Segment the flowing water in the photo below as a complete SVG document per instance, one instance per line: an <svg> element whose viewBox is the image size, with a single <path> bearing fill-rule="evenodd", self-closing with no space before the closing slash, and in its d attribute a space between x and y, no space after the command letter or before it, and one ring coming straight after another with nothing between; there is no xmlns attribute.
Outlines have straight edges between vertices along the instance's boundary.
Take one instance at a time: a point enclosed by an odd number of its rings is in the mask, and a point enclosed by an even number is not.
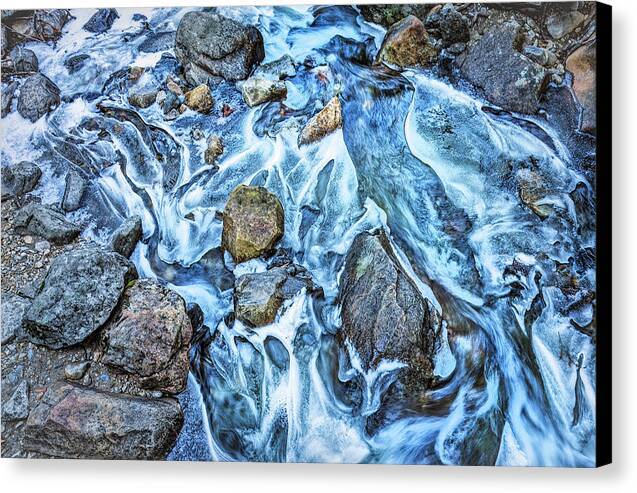
<svg viewBox="0 0 637 493"><path fill-rule="evenodd" d="M131 65L151 67L137 84L156 86L178 65L172 57L138 50L149 33L135 13L144 13L153 31L173 31L187 9L119 10L120 17L109 32L95 36L80 29L93 11L78 10L56 46L31 43L43 71L61 88L64 102L52 115L31 125L14 111L2 121L4 160L35 160L46 168L42 200L52 202L60 199L63 171L73 166L92 180L88 206L72 215L89 226L84 235L102 242L123 217L138 213L143 218L144 240L132 255L140 276L159 279L202 308L206 326L198 332L193 350L187 423L203 422L203 455L193 454L185 433L171 458L229 460L593 466L595 443L595 348L585 329L591 321L593 309L564 286L564 278L577 277L578 291L594 290L593 187L578 170L577 154L544 119L508 115L491 109L474 94L429 71L398 72L369 64L385 33L349 7L260 7L220 9L226 15L258 26L264 37L267 62L289 53L298 63L312 59L287 81L286 111L277 102L247 109L235 87L223 82L212 89L217 105L210 116L188 112L168 122L156 105L142 111L128 105L126 70ZM340 325L339 275L350 244L359 232L385 227L409 275L442 312L446 321L436 357L437 384L427 393L424 411L404 414L370 432L366 419L378 410L401 362L385 360L372 370L364 369L353 348L339 349L333 337ZM232 276L265 270L267 263L258 259L235 266L220 252L221 223L219 215L231 190L241 183L263 185L278 196L285 210L285 235L281 243L325 291L322 299L301 292L285 306L274 323L254 331L232 317ZM299 126L337 93L343 108L343 127L312 146L297 147ZM543 220L521 201L517 177L529 167L546 188L539 206L552 212ZM205 139L195 140L193 129L221 135L226 149L216 167L204 164ZM71 76L62 62L75 53L92 57ZM225 102L236 110L223 118L218 108ZM354 381L357 392L345 390Z"/></svg>

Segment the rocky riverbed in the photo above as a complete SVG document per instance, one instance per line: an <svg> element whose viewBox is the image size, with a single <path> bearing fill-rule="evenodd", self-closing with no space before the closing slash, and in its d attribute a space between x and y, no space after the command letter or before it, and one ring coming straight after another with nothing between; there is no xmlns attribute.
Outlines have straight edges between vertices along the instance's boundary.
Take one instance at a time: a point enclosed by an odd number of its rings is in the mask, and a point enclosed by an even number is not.
<svg viewBox="0 0 637 493"><path fill-rule="evenodd" d="M595 460L595 11L592 2L567 3L386 5L180 9L2 10L2 457L418 463L440 464L591 466Z"/></svg>

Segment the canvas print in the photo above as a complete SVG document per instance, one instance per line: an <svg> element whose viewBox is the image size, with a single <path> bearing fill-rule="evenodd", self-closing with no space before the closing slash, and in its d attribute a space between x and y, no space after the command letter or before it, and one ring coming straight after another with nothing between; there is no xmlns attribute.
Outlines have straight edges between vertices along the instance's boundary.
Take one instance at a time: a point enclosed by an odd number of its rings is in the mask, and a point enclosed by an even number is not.
<svg viewBox="0 0 637 493"><path fill-rule="evenodd" d="M610 192L602 190L610 169L609 144L610 10L595 2L298 5L22 10L2 10L2 117L0 121L2 168L2 457L98 459L593 467L608 460L610 374L604 374L611 325L602 281L610 265L610 251L600 258L610 219L599 217Z"/></svg>

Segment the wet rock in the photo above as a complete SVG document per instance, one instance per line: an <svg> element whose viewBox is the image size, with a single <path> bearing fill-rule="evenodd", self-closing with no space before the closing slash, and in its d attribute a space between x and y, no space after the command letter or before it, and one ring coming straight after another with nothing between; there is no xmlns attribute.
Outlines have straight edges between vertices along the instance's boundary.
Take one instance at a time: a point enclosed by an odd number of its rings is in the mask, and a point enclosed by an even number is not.
<svg viewBox="0 0 637 493"><path fill-rule="evenodd" d="M465 43L469 41L470 37L469 25L468 21L462 14L458 12L452 4L446 4L434 15L436 16L435 23L439 31L442 42L445 47L449 46L456 43Z"/></svg>
<svg viewBox="0 0 637 493"><path fill-rule="evenodd" d="M278 59L261 65L256 68L252 76L260 79L281 80L287 78L296 76L296 68L293 60L291 56L287 54Z"/></svg>
<svg viewBox="0 0 637 493"><path fill-rule="evenodd" d="M594 42L580 47L569 56L566 61L566 69L573 74L573 90L583 110L582 114L580 127L582 131L589 132L595 132L596 128L596 44Z"/></svg>
<svg viewBox="0 0 637 493"><path fill-rule="evenodd" d="M546 22L546 28L550 35L555 39L559 39L569 34L582 24L587 16L577 11L561 11L549 16Z"/></svg>
<svg viewBox="0 0 637 493"><path fill-rule="evenodd" d="M265 272L245 274L237 278L235 285L234 306L236 318L251 327L260 327L273 322L284 301L292 298L305 287L309 291L316 290L308 272L299 269L300 276L293 275L284 267L276 267Z"/></svg>
<svg viewBox="0 0 637 493"><path fill-rule="evenodd" d="M333 97L322 110L311 118L300 133L298 141L299 146L312 143L317 141L329 134L342 127L342 115L340 101L337 97Z"/></svg>
<svg viewBox="0 0 637 493"><path fill-rule="evenodd" d="M81 380L84 376L88 370L90 366L90 362L84 360L83 362L67 364L64 368L64 374L66 379L77 381Z"/></svg>
<svg viewBox="0 0 637 493"><path fill-rule="evenodd" d="M96 391L74 384L60 382L51 386L31 413L26 423L25 434L25 447L31 451L57 457L95 459L142 460L161 459L166 456L174 444L183 423L183 414L176 399L150 399Z"/></svg>
<svg viewBox="0 0 637 493"><path fill-rule="evenodd" d="M242 86L242 95L248 106L252 107L271 101L283 100L287 95L286 83L253 77L249 77Z"/></svg>
<svg viewBox="0 0 637 493"><path fill-rule="evenodd" d="M53 260L43 282L25 316L25 323L27 334L34 343L56 349L72 346L83 341L105 324L115 309L127 283L138 276L133 264L122 256L114 252L105 251L95 246L85 246L63 253Z"/></svg>
<svg viewBox="0 0 637 493"><path fill-rule="evenodd" d="M157 91L144 91L142 92L136 92L128 95L128 100L129 104L136 107L144 109L149 107L156 102L157 95Z"/></svg>
<svg viewBox="0 0 637 493"><path fill-rule="evenodd" d="M83 29L92 33L103 33L109 30L119 15L116 9L111 8L109 9L100 9L84 24Z"/></svg>
<svg viewBox="0 0 637 493"><path fill-rule="evenodd" d="M36 35L43 41L52 41L58 39L62 34L62 29L72 17L69 10L63 9L48 9L44 10L38 10L34 11L33 20L33 24Z"/></svg>
<svg viewBox="0 0 637 493"><path fill-rule="evenodd" d="M185 104L192 110L205 114L209 113L213 107L214 101L209 88L207 84L202 84L185 93Z"/></svg>
<svg viewBox="0 0 637 493"><path fill-rule="evenodd" d="M64 61L64 65L69 73L69 74L73 74L83 67L86 61L90 59L90 56L86 54L79 54L71 56Z"/></svg>
<svg viewBox="0 0 637 493"><path fill-rule="evenodd" d="M469 47L466 57L459 61L461 72L471 83L483 90L487 99L493 103L507 110L525 113L533 113L537 111L539 98L545 87L549 76L545 69L521 54L522 34L520 26L517 22L511 21L489 30L483 37Z"/></svg>
<svg viewBox="0 0 637 493"><path fill-rule="evenodd" d="M154 53L164 51L168 51L174 47L175 43L175 37L176 33L173 31L150 33L146 38L139 46L139 52Z"/></svg>
<svg viewBox="0 0 637 493"><path fill-rule="evenodd" d="M392 25L388 30L386 34L376 58L376 63L386 63L397 67L426 66L431 65L436 59L437 55L437 51L430 41L428 34L422 22L416 16L411 15Z"/></svg>
<svg viewBox="0 0 637 493"><path fill-rule="evenodd" d="M524 55L535 62L545 67L549 67L554 66L557 62L557 58L555 54L548 49L536 46L526 46L523 51Z"/></svg>
<svg viewBox="0 0 637 493"><path fill-rule="evenodd" d="M215 135L211 135L208 139L207 144L207 148L204 154L204 159L206 163L211 165L215 163L218 157L223 154L224 150L223 142L219 136Z"/></svg>
<svg viewBox="0 0 637 493"><path fill-rule="evenodd" d="M269 335L264 342L264 347L267 355L272 362L281 370L286 370L289 365L289 352L281 341Z"/></svg>
<svg viewBox="0 0 637 493"><path fill-rule="evenodd" d="M21 340L24 336L24 319L25 313L30 303L28 299L22 297L11 293L3 293L1 297L1 331L2 336L1 341L2 345L10 343L16 340Z"/></svg>
<svg viewBox="0 0 637 493"><path fill-rule="evenodd" d="M262 61L264 57L263 37L256 27L243 25L233 20L217 14L208 12L189 12L182 19L178 27L175 42L175 53L178 59L183 66L186 79L193 85L197 85L208 82L211 77L221 77L229 81L244 80L249 76L254 66Z"/></svg>
<svg viewBox="0 0 637 493"><path fill-rule="evenodd" d="M126 219L113 233L110 240L110 246L112 250L127 258L132 254L138 242L141 240L143 232L142 225L142 220L139 215L135 215Z"/></svg>
<svg viewBox="0 0 637 493"><path fill-rule="evenodd" d="M284 232L284 213L283 208L278 198L263 187L257 187L240 185L231 192L226 204L223 217L222 247L231 254L236 263L240 263L270 252L282 237Z"/></svg>
<svg viewBox="0 0 637 493"><path fill-rule="evenodd" d="M52 81L42 74L38 73L27 78L20 88L20 93L18 99L17 109L22 117L34 122L54 109L60 104L60 90Z"/></svg>
<svg viewBox="0 0 637 493"><path fill-rule="evenodd" d="M78 226L68 221L60 211L52 207L34 202L32 202L17 211L14 220L14 225L18 231L25 231L37 235L58 245L72 242L82 231Z"/></svg>
<svg viewBox="0 0 637 493"><path fill-rule="evenodd" d="M27 418L29 410L28 393L28 383L23 379L18 385L9 399L2 404L2 415L3 421L17 421L24 420Z"/></svg>
<svg viewBox="0 0 637 493"><path fill-rule="evenodd" d="M15 165L3 167L1 172L2 180L2 200L17 196L20 196L33 190L37 185L40 179L42 173L40 168L34 163L26 161L22 161Z"/></svg>
<svg viewBox="0 0 637 493"><path fill-rule="evenodd" d="M430 301L423 297L416 285L403 270L384 232L371 233L361 233L355 239L347 256L340 290L342 327L339 333L341 343L349 342L357 351L364 366L369 369L373 368L383 359L401 361L408 366L400 371L400 378L409 395L413 390L426 388L433 377L433 357L435 342L441 327L441 318Z"/></svg>
<svg viewBox="0 0 637 493"><path fill-rule="evenodd" d="M126 372L138 378L142 388L157 390L169 393L178 393L185 390L189 368L188 352L192 329L184 300L175 292L164 287L156 281L147 279L138 281L124 293L121 306L115 318L116 322L109 325L103 332L104 348L102 362Z"/></svg>
<svg viewBox="0 0 637 493"><path fill-rule="evenodd" d="M20 73L24 73L37 72L39 67L38 58L32 50L17 46L11 52L10 56L13 63L13 71Z"/></svg>
<svg viewBox="0 0 637 493"><path fill-rule="evenodd" d="M65 180L65 189L61 206L64 211L68 212L76 210L79 208L86 188L86 182L80 173L72 169L67 174Z"/></svg>
<svg viewBox="0 0 637 493"><path fill-rule="evenodd" d="M18 88L18 85L16 81L13 81L2 88L0 92L0 116L3 118L7 116L12 110L12 105L15 93Z"/></svg>
<svg viewBox="0 0 637 493"><path fill-rule="evenodd" d="M403 4L395 4L393 5L358 5L357 7L361 13L365 20L381 25L387 28L408 16L413 15L421 19L425 18L433 5Z"/></svg>
<svg viewBox="0 0 637 493"><path fill-rule="evenodd" d="M536 171L524 168L517 171L516 175L518 183L518 191L521 202L525 205L535 214L541 219L546 219L554 211L550 204L543 204L542 201L548 195L549 191L542 177Z"/></svg>

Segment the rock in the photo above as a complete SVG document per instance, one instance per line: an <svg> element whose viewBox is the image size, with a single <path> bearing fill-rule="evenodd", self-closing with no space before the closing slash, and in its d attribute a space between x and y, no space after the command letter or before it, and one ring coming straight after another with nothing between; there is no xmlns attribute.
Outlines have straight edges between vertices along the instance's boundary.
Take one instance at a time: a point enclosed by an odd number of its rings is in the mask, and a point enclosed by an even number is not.
<svg viewBox="0 0 637 493"><path fill-rule="evenodd" d="M2 90L0 94L0 117L5 118L12 110L12 105L15 93L18 88L18 84L17 81L13 81L5 86Z"/></svg>
<svg viewBox="0 0 637 493"><path fill-rule="evenodd" d="M202 84L185 93L185 104L192 110L205 114L209 113L213 107L214 101L209 88L207 84Z"/></svg>
<svg viewBox="0 0 637 493"><path fill-rule="evenodd" d="M125 287L129 281L138 277L134 266L129 260L115 252L105 251L95 246L89 245L62 253L51 264L45 278L25 316L25 326L29 337L33 343L56 349L72 346L83 341L105 324L117 306Z"/></svg>
<svg viewBox="0 0 637 493"><path fill-rule="evenodd" d="M175 31L150 33L139 46L138 48L140 52L153 53L171 50L175 44Z"/></svg>
<svg viewBox="0 0 637 493"><path fill-rule="evenodd" d="M83 29L92 33L104 33L110 29L115 21L119 16L117 10L113 8L107 9L100 9L84 24Z"/></svg>
<svg viewBox="0 0 637 493"><path fill-rule="evenodd" d="M524 168L517 171L516 176L518 183L518 191L521 202L525 205L535 214L541 219L546 219L554 211L550 204L542 204L541 201L547 196L549 192L541 176L537 172Z"/></svg>
<svg viewBox="0 0 637 493"><path fill-rule="evenodd" d="M50 243L49 242L45 240L41 240L41 241L36 242L34 246L35 250L41 253L45 253L49 251L51 247Z"/></svg>
<svg viewBox="0 0 637 493"><path fill-rule="evenodd" d="M112 250L127 258L132 254L138 242L141 240L143 232L142 225L142 220L139 215L135 215L126 219L113 233L110 240L110 246Z"/></svg>
<svg viewBox="0 0 637 493"><path fill-rule="evenodd" d="M74 224L66 220L65 215L50 206L32 202L17 211L14 220L14 226L19 230L27 231L32 234L37 235L58 245L69 243L79 236L81 229Z"/></svg>
<svg viewBox="0 0 637 493"><path fill-rule="evenodd" d="M338 97L334 97L327 103L325 107L310 119L300 133L298 141L299 146L312 143L317 141L329 134L342 127L342 115L340 101Z"/></svg>
<svg viewBox="0 0 637 493"><path fill-rule="evenodd" d="M286 54L281 58L259 66L254 71L253 76L260 79L281 80L287 78L296 76L296 70L294 62L291 56Z"/></svg>
<svg viewBox="0 0 637 493"><path fill-rule="evenodd" d="M173 446L183 423L183 415L177 399L152 399L100 392L70 383L59 382L48 388L41 401L32 411L26 423L25 434L25 446L28 450L56 457L94 459L147 460L164 458Z"/></svg>
<svg viewBox="0 0 637 493"><path fill-rule="evenodd" d="M81 380L83 378L90 366L90 362L84 360L83 362L67 364L64 368L64 374L66 379L77 381Z"/></svg>
<svg viewBox="0 0 637 493"><path fill-rule="evenodd" d="M413 15L421 19L425 18L433 5L405 4L373 5L363 4L365 5L356 5L365 20L381 25L387 28L392 25L410 15Z"/></svg>
<svg viewBox="0 0 637 493"><path fill-rule="evenodd" d="M234 308L236 318L251 327L259 327L272 323L275 319L277 313L284 301L292 298L305 287L309 292L316 289L308 273L297 266L291 266L299 275L292 274L284 267L276 267L264 272L245 274L236 279L234 295Z"/></svg>
<svg viewBox="0 0 637 493"><path fill-rule="evenodd" d="M139 381L142 388L151 389L174 394L181 392L186 388L189 366L188 352L192 331L184 300L175 292L164 287L156 281L147 279L138 281L126 290L114 322L108 325L103 332L104 349L101 361L135 376Z"/></svg>
<svg viewBox="0 0 637 493"><path fill-rule="evenodd" d="M263 187L240 185L231 192L226 204L223 217L222 247L231 254L236 263L240 263L270 252L282 237L284 232L284 213L283 208L278 198Z"/></svg>
<svg viewBox="0 0 637 493"><path fill-rule="evenodd" d="M470 39L469 23L466 18L456 10L452 4L445 4L437 14L438 18L437 24L443 44L446 48L456 43L467 43Z"/></svg>
<svg viewBox="0 0 637 493"><path fill-rule="evenodd" d="M559 39L569 34L582 24L587 16L577 11L562 11L548 17L546 24L547 30L553 39Z"/></svg>
<svg viewBox="0 0 637 493"><path fill-rule="evenodd" d="M549 67L554 66L557 62L557 58L554 53L547 49L536 46L526 46L523 51L524 55L536 63L545 67Z"/></svg>
<svg viewBox="0 0 637 493"><path fill-rule="evenodd" d="M11 52L10 56L13 63L13 68L15 72L23 73L36 72L38 71L39 65L37 57L32 50L17 46Z"/></svg>
<svg viewBox="0 0 637 493"><path fill-rule="evenodd" d="M263 37L256 27L246 26L216 13L206 12L187 12L180 22L177 31L175 43L175 53L177 58L183 66L186 79L193 85L206 84L211 77L221 77L229 81L245 80L252 71L254 66L262 61L264 57Z"/></svg>
<svg viewBox="0 0 637 493"><path fill-rule="evenodd" d="M63 9L47 9L45 10L35 10L33 17L33 25L36 36L43 41L53 41L59 38L62 34L62 29L72 17L69 10Z"/></svg>
<svg viewBox="0 0 637 493"><path fill-rule="evenodd" d="M133 106L144 109L149 107L156 102L157 95L157 91L149 91L145 92L136 92L128 95L128 102Z"/></svg>
<svg viewBox="0 0 637 493"><path fill-rule="evenodd" d="M374 234L362 233L356 237L347 255L340 290L342 327L339 332L339 340L343 346L347 341L357 350L364 368L372 369L383 359L400 361L408 365L399 373L399 379L406 387L408 395L417 390L427 388L433 377L433 357L436 339L441 328L441 318L430 301L423 297L416 285L403 270L385 234L381 231Z"/></svg>
<svg viewBox="0 0 637 493"><path fill-rule="evenodd" d="M2 419L8 421L18 421L26 419L29 411L28 392L28 383L23 379L18 385L9 399L2 404Z"/></svg>
<svg viewBox="0 0 637 493"><path fill-rule="evenodd" d="M20 88L18 100L17 109L22 117L34 122L54 109L60 104L60 90L52 81L42 74L38 73L27 78Z"/></svg>
<svg viewBox="0 0 637 493"><path fill-rule="evenodd" d="M81 201L86 188L86 182L80 173L72 169L67 174L65 180L65 189L61 206L64 211L68 212L76 210L80 207Z"/></svg>
<svg viewBox="0 0 637 493"><path fill-rule="evenodd" d="M246 80L242 86L242 95L248 106L253 107L269 101L274 101L283 100L287 95L287 89L284 82L268 80L254 77L251 77Z"/></svg>
<svg viewBox="0 0 637 493"><path fill-rule="evenodd" d="M37 185L42 174L41 169L34 163L26 161L22 161L15 165L3 167L1 172L2 180L2 200L17 196L20 196L33 190Z"/></svg>
<svg viewBox="0 0 637 493"><path fill-rule="evenodd" d="M1 297L1 338L1 344L4 345L12 342L15 340L21 340L24 336L24 319L25 313L30 303L28 299L22 297L11 293L3 293Z"/></svg>
<svg viewBox="0 0 637 493"><path fill-rule="evenodd" d="M91 57L87 54L79 54L71 56L64 61L64 65L69 73L69 74L73 74L79 70Z"/></svg>
<svg viewBox="0 0 637 493"><path fill-rule="evenodd" d="M376 63L382 62L399 67L424 66L429 66L434 62L437 56L437 51L430 41L426 30L422 22L416 16L411 15L392 25L388 30L384 38L380 49L376 57Z"/></svg>
<svg viewBox="0 0 637 493"><path fill-rule="evenodd" d="M522 34L520 26L517 22L511 21L498 26L484 34L485 35L469 47L466 57L459 61L461 72L471 83L484 91L487 100L507 110L525 113L533 113L537 112L539 97L545 88L548 78L548 72L542 67L525 57L518 51L521 47L522 39Z"/></svg>
<svg viewBox="0 0 637 493"><path fill-rule="evenodd" d="M566 60L566 68L573 76L573 90L583 110L581 119L580 130L587 132L595 132L596 128L596 43L594 42L582 46L575 50Z"/></svg>
<svg viewBox="0 0 637 493"><path fill-rule="evenodd" d="M204 159L206 163L211 165L215 163L218 157L223 154L224 150L223 142L219 136L215 135L211 135L208 139L207 144L207 148L204 154Z"/></svg>

